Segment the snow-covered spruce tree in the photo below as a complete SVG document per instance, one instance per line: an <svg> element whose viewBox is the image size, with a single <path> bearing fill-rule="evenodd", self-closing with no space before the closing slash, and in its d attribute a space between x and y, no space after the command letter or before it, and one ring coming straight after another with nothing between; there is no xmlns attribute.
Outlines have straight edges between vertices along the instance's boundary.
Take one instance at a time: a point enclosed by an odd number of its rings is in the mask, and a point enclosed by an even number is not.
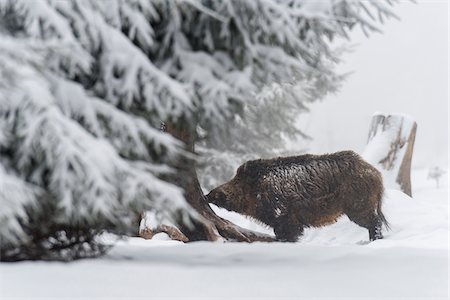
<svg viewBox="0 0 450 300"><path fill-rule="evenodd" d="M179 142L158 130L161 121L165 122L166 131L184 143L184 148L192 152L201 131L207 147L221 149L224 134L237 136L244 127L258 139L262 133L253 133L243 115L255 116L254 124L261 122L265 106L255 94L268 84L297 86L298 81L309 97L332 90L339 78L331 69L338 57L327 41L335 36L343 36L356 24L367 30L376 30L373 14L383 17L393 15L385 3L378 1L309 1L135 0L79 0L65 1L43 0L0 0L0 199L2 207L0 215L1 258L5 260L37 258L69 258L97 254L100 250L94 237L101 231L124 233L133 229L135 214L149 208L178 223L191 240L226 238L249 241L260 237L241 230L213 213L201 191L195 170L195 159L183 153ZM185 226L189 215L195 215L192 207L204 217L194 221L194 227ZM286 102L295 107L302 107L303 98L292 97ZM283 88L283 94L296 90Z"/></svg>
<svg viewBox="0 0 450 300"><path fill-rule="evenodd" d="M190 112L191 102L189 94L182 84L171 78L152 63L146 54L154 44L154 32L150 25L149 18L158 18L152 2L82 1L2 1L0 5L0 229L1 260L39 259L68 259L97 255L105 250L95 237L103 230L121 234L137 231L139 212L154 208L163 218L176 219L186 217L189 210L181 189L158 178L159 173L167 171L167 162L180 153L181 143L159 131L159 120L181 117Z"/></svg>

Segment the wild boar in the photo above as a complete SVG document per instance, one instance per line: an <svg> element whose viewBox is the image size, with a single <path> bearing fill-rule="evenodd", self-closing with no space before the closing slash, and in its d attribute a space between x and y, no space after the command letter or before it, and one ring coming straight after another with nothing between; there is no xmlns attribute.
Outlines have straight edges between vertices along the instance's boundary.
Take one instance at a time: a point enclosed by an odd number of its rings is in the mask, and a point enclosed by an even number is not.
<svg viewBox="0 0 450 300"><path fill-rule="evenodd" d="M381 210L384 189L381 173L374 167L362 159L359 155L352 151L343 151L330 154L320 155L313 155L309 154L297 156L254 160L246 162L239 167L234 178L228 182L212 190L207 196L209 201L219 206L251 217L273 227L277 240L294 242L301 236L305 227L319 227L333 223L344 213L351 221L369 230L370 241L383 238L381 230L382 224L389 226Z"/></svg>

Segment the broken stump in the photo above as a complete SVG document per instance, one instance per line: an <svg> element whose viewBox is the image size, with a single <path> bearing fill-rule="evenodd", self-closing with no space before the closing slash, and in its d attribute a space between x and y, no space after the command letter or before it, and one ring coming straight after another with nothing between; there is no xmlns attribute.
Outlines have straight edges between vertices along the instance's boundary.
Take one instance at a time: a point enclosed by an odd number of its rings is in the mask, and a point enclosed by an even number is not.
<svg viewBox="0 0 450 300"><path fill-rule="evenodd" d="M409 116L397 114L385 114L377 113L372 118L369 133L367 145L363 155L365 159L379 169L383 173L386 186L391 187L397 186L407 195L412 196L411 185L411 164L414 145L417 127L417 123Z"/></svg>

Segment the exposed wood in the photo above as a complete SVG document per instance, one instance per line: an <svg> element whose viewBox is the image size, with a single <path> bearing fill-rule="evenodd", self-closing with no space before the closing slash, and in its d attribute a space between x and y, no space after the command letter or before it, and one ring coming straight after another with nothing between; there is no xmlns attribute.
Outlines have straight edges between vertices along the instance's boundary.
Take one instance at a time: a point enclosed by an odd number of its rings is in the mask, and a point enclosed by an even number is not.
<svg viewBox="0 0 450 300"><path fill-rule="evenodd" d="M407 195L412 196L411 179L411 165L414 145L417 127L417 123L406 116L391 114L386 115L382 114L373 115L369 133L368 144L365 153L371 152L367 159L385 172L383 173L396 173L389 177L395 178L395 182L399 185L401 190Z"/></svg>
<svg viewBox="0 0 450 300"><path fill-rule="evenodd" d="M147 239L152 239L155 234L163 232L167 234L172 240L176 240L186 242L190 241L189 240L178 228L172 226L164 225L165 224L158 226L156 229L144 228L139 232L139 234L142 238Z"/></svg>

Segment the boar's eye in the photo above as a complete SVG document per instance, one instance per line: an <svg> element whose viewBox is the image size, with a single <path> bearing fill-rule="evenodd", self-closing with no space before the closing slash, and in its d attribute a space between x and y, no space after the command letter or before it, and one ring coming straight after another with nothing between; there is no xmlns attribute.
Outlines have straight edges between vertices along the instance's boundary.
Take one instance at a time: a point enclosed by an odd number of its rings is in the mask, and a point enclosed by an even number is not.
<svg viewBox="0 0 450 300"><path fill-rule="evenodd" d="M220 200L224 201L226 198L225 194L223 192L219 191L215 194L215 199L218 200Z"/></svg>
<svg viewBox="0 0 450 300"><path fill-rule="evenodd" d="M219 190L215 190L217 191L213 191L207 196L209 201L219 206L223 205L226 199L226 195L221 191Z"/></svg>

